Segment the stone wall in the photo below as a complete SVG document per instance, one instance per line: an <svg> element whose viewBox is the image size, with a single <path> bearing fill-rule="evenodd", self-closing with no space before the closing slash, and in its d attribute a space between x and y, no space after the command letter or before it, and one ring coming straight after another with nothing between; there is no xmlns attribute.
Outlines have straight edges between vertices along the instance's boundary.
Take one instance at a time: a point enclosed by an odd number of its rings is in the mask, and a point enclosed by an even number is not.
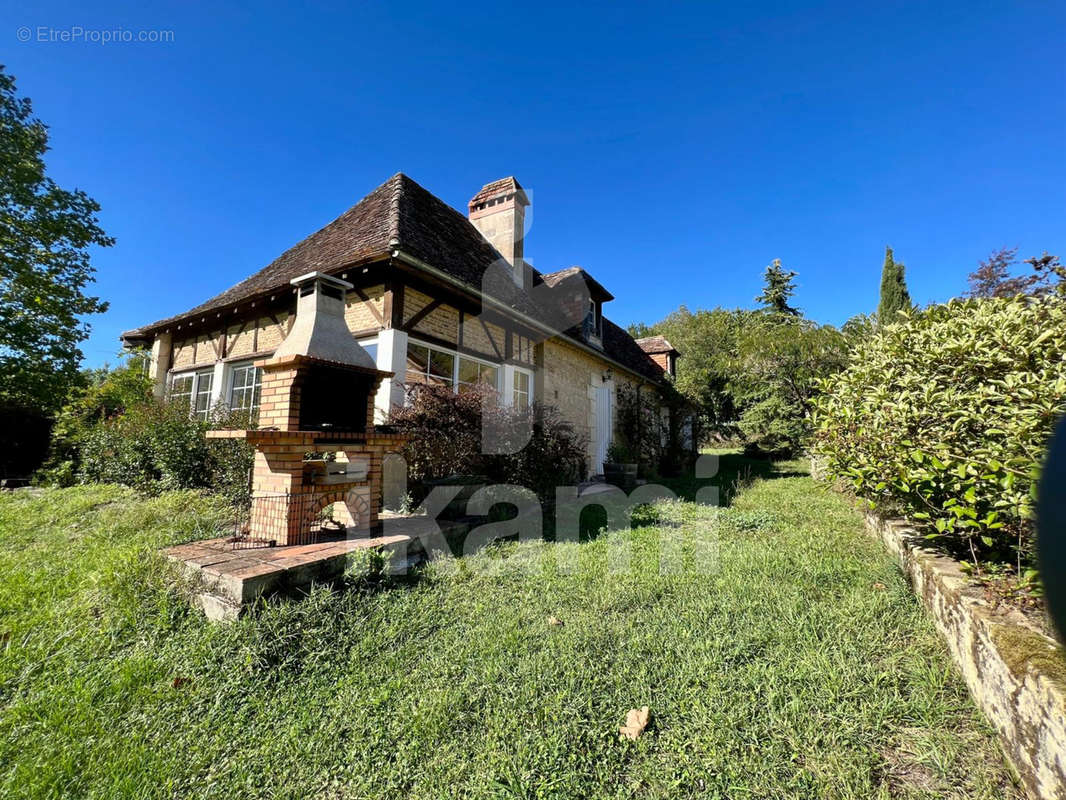
<svg viewBox="0 0 1066 800"><path fill-rule="evenodd" d="M967 683L974 700L999 732L1003 748L1033 798L1066 798L1066 657L1061 646L1045 635L1018 611L993 610L980 589L972 584L954 560L923 547L917 533L902 520L886 520L870 512L866 516L867 530L879 536L895 557L936 624Z"/></svg>
<svg viewBox="0 0 1066 800"><path fill-rule="evenodd" d="M596 405L595 398L595 389L603 383L602 378L607 369L612 369L611 390L614 394L615 421L617 422L617 392L620 385L637 384L638 380L612 367L606 360L599 359L558 339L551 339L543 344L542 371L543 386L540 399L545 405L554 406L587 440L586 455L591 473L600 472L599 467L593 463L595 456Z"/></svg>

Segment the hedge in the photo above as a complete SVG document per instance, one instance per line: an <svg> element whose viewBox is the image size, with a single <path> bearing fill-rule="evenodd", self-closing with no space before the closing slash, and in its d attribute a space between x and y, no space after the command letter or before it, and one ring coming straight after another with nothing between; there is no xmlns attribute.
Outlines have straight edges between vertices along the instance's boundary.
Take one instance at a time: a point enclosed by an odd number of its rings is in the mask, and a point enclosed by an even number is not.
<svg viewBox="0 0 1066 800"><path fill-rule="evenodd" d="M964 546L974 558L1020 554L1031 547L1033 500L1045 450L1057 417L1066 411L1066 303L1059 297L1020 297L1005 299L957 300L899 317L899 321L882 327L875 336L856 347L846 370L824 382L824 394L816 403L814 452L825 458L828 474L844 482L872 504L924 523L928 536Z"/></svg>

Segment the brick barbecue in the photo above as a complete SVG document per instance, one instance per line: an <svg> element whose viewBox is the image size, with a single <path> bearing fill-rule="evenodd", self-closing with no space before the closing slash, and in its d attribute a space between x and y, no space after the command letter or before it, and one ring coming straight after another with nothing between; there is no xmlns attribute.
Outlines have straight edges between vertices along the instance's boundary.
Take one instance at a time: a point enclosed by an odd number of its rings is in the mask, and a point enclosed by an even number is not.
<svg viewBox="0 0 1066 800"><path fill-rule="evenodd" d="M345 293L353 287L350 283L316 271L291 280L298 295L296 320L289 334L270 358L256 363L263 371L258 430L207 432L210 438L244 438L255 448L251 513L243 539L261 544L294 545L311 542L322 511L332 505L332 518L351 533L366 534L376 527L382 507L383 461L386 454L398 452L407 437L374 428L374 397L382 380L393 375L377 369L372 358L353 338L344 321Z"/></svg>

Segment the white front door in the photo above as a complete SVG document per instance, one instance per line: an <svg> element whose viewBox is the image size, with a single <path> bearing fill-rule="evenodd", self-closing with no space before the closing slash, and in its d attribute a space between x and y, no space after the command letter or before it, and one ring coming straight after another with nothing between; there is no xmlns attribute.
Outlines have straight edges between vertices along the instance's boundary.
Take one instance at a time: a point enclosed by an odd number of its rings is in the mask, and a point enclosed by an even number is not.
<svg viewBox="0 0 1066 800"><path fill-rule="evenodd" d="M594 443L595 463L590 465L592 474L601 474L613 433L613 411L611 383L601 383L595 390L595 434Z"/></svg>

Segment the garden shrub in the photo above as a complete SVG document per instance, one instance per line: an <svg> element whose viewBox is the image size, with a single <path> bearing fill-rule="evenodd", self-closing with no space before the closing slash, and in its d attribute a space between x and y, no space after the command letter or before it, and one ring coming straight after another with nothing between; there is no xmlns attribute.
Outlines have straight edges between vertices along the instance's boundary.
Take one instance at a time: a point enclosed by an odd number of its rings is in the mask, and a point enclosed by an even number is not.
<svg viewBox="0 0 1066 800"><path fill-rule="evenodd" d="M235 504L248 503L253 450L242 439L207 440L204 433L211 428L254 428L254 421L245 413L231 413L221 407L214 410L208 423L190 418L187 405L172 406L153 398L151 382L145 374L145 355L133 354L123 366L91 375L87 385L76 390L57 417L52 434L49 457L36 479L45 484L68 486L77 483L117 483L152 493L173 489L204 488L220 494Z"/></svg>
<svg viewBox="0 0 1066 800"><path fill-rule="evenodd" d="M554 408L545 406L523 409L503 408L492 389L478 389L456 394L448 387L421 386L411 393L407 406L394 409L388 427L411 437L404 450L415 501L420 501L427 491L426 482L460 474L482 476L490 483L518 485L530 489L543 499L553 498L556 485L574 485L584 478L586 441ZM515 452L483 453L483 433L490 431L493 439L507 445L510 441L523 442L527 431L533 431L528 441Z"/></svg>
<svg viewBox="0 0 1066 800"><path fill-rule="evenodd" d="M81 483L118 483L151 493L176 489L203 488L218 492L237 504L247 503L250 491L249 479L254 451L242 440L207 440L205 433L215 427L247 427L220 410L207 422L190 418L186 404L176 405L152 400L131 407L123 413L89 428L79 440L80 456L76 480Z"/></svg>
<svg viewBox="0 0 1066 800"><path fill-rule="evenodd" d="M638 463L643 477L656 478L662 475L676 475L684 468L687 454L684 445L683 421L690 409L684 397L669 383L656 391L621 382L616 391L616 410L615 437L611 444L616 452L612 455L609 448L607 460L618 463Z"/></svg>
<svg viewBox="0 0 1066 800"><path fill-rule="evenodd" d="M961 546L974 560L1011 558L1021 564L1031 552L1033 496L1048 441L1058 415L1066 411L1066 302L1055 297L956 301L899 317L899 322L881 327L876 335L858 346L847 369L824 383L825 392L817 402L815 452L825 459L829 475L841 480L872 504L921 522L930 536Z"/></svg>

